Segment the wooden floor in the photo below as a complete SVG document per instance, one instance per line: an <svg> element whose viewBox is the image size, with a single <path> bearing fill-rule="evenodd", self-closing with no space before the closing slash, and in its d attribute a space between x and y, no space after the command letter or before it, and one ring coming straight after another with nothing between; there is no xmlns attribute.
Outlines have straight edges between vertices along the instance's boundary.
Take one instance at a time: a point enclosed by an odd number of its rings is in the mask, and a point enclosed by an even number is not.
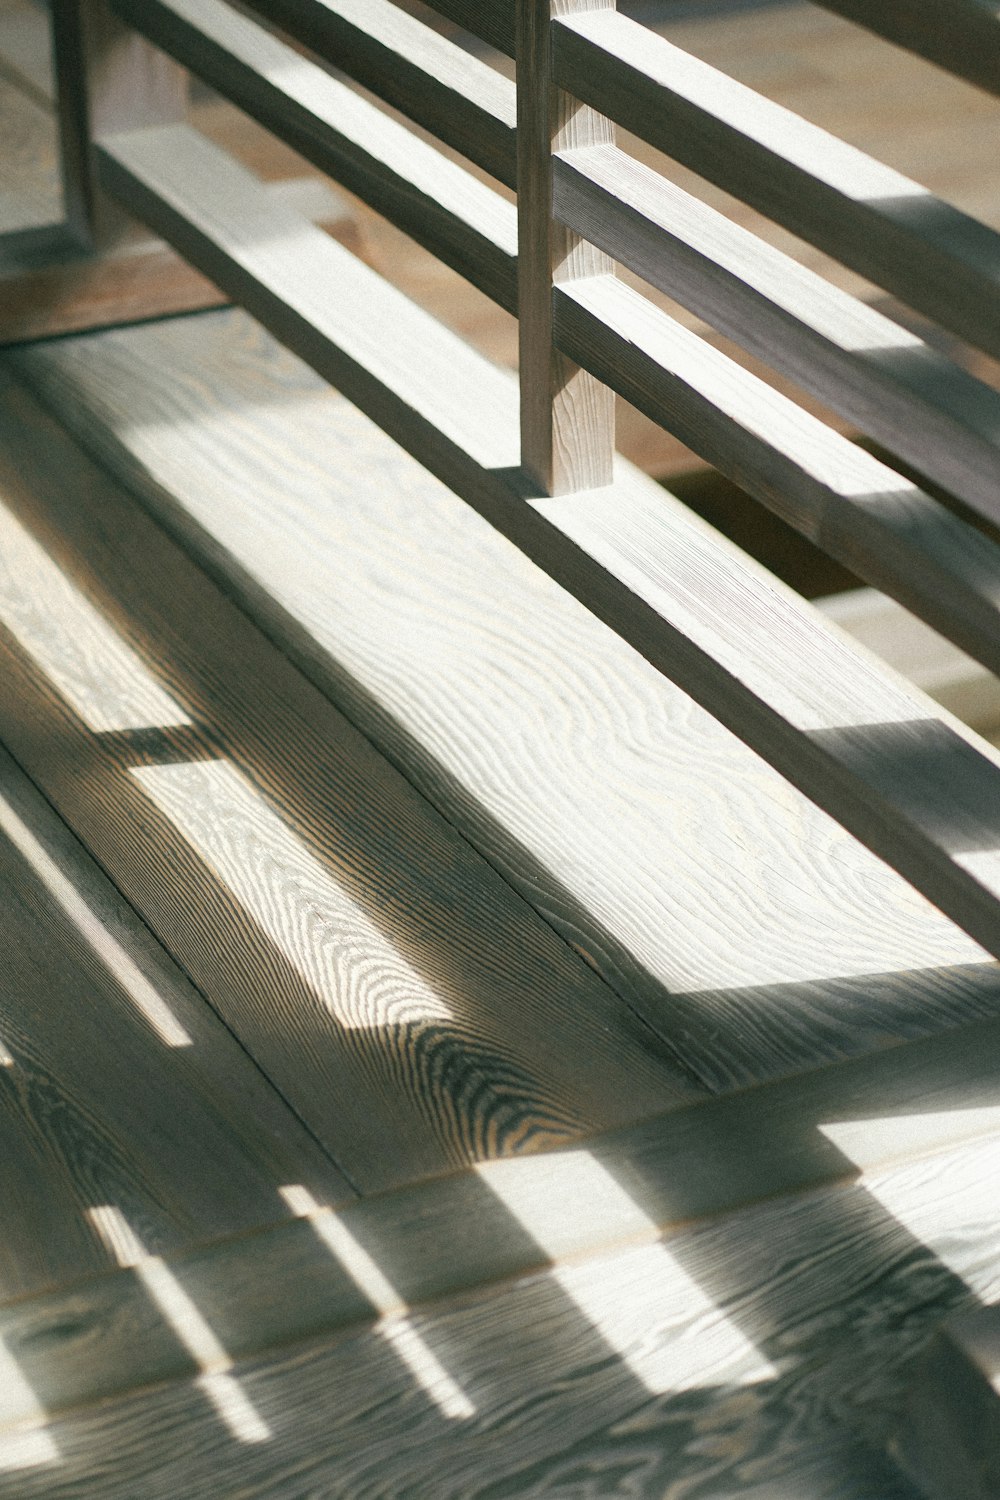
<svg viewBox="0 0 1000 1500"><path fill-rule="evenodd" d="M243 314L228 309L8 349L0 359L0 872L7 954L0 977L0 1497L101 1500L249 1497L412 1500L920 1500L900 1443L918 1363L945 1316L1000 1301L1000 971L977 946L614 635ZM374 261L390 244L352 229ZM825 58L827 32L793 32Z"/></svg>

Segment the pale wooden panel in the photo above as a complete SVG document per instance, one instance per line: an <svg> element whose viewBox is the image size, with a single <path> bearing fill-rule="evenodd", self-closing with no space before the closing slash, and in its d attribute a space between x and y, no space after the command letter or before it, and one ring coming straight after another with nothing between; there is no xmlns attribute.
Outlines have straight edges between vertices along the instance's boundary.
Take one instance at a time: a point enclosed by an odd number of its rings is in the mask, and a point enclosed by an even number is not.
<svg viewBox="0 0 1000 1500"><path fill-rule="evenodd" d="M1000 670L999 594L1000 547L899 474L807 413L617 280L596 279L556 289L556 325L559 344L653 419L661 422L693 449L850 570L905 605L993 670Z"/></svg>
<svg viewBox="0 0 1000 1500"><path fill-rule="evenodd" d="M296 1492L461 1499L474 1496L737 1494L750 1500L917 1500L918 1493L882 1450L903 1401L910 1369L942 1315L1000 1291L1000 1255L983 1188L1000 1166L997 1135L965 1148L873 1175L862 1183L770 1203L481 1295L419 1310L408 1322L476 1411L450 1417L419 1383L383 1330L369 1329L236 1363L231 1376L271 1428L268 1440L235 1442L195 1381L178 1382L68 1414L48 1427L57 1456L10 1474L0 1492L19 1497L211 1494L223 1476L233 1490L276 1496ZM614 1185L585 1171L552 1211L572 1213L614 1194ZM28 1341L18 1351L27 1378L34 1370ZM250 1267L245 1296L254 1297L258 1279Z"/></svg>
<svg viewBox="0 0 1000 1500"><path fill-rule="evenodd" d="M657 1030L714 1089L793 1070L996 1010L995 992L964 968L983 955L854 842L334 393L239 312L52 345L18 357L18 369L101 460L121 475L314 680ZM651 509L671 520L668 557L709 536L666 493L649 485ZM509 497L491 516L516 535L517 506ZM760 573L740 573L751 592L765 588ZM778 611L787 607L768 582L765 596ZM621 487L611 505L630 503Z"/></svg>
<svg viewBox="0 0 1000 1500"><path fill-rule="evenodd" d="M661 150L989 353L1000 351L1000 311L993 293L999 238L997 233L945 203L914 182L684 52L649 30L613 12L595 12L556 21L552 37L555 81Z"/></svg>
<svg viewBox="0 0 1000 1500"><path fill-rule="evenodd" d="M0 158L0 235L16 230L53 223L62 218L62 203L58 172L56 131L52 120L43 105L0 75L0 129L4 145Z"/></svg>
<svg viewBox="0 0 1000 1500"><path fill-rule="evenodd" d="M1000 396L919 338L739 226L623 152L604 148L575 152L555 162L555 211L568 223L644 279L781 372L926 474L995 520L1000 518L996 484L1000 431Z"/></svg>
<svg viewBox="0 0 1000 1500"><path fill-rule="evenodd" d="M0 1298L10 1300L108 1268L109 1260L84 1215L94 1204L118 1204L158 1253L276 1221L289 1213L277 1189L303 1171L326 1202L351 1197L351 1189L226 1029L4 751L0 751L0 884L4 915L5 958L0 976L0 1094L4 1147L0 1159L4 1210L0 1244Z"/></svg>
<svg viewBox="0 0 1000 1500"><path fill-rule="evenodd" d="M141 23L145 32L237 104L434 253L510 311L516 304L516 212L506 200L416 135L249 20L215 0L156 0L127 9L131 19Z"/></svg>
<svg viewBox="0 0 1000 1500"><path fill-rule="evenodd" d="M386 0L282 0L271 0L257 8L264 19L285 27L294 37L510 187L516 184L516 104L513 83Z"/></svg>
<svg viewBox="0 0 1000 1500"><path fill-rule="evenodd" d="M526 1150L655 1110L700 1092L679 1069L658 1058L623 1005L473 851L253 628L132 502L98 472L22 393L10 392L3 415L2 470L6 559L4 713L10 744L23 763L355 1184L369 1190L496 1154ZM151 673L193 722L172 729L137 691ZM139 655L126 673L82 599Z"/></svg>
<svg viewBox="0 0 1000 1500"><path fill-rule="evenodd" d="M1000 92L1000 16L990 0L910 0L882 0L876 8L864 0L818 0L824 7L877 33L887 39L914 52L995 94Z"/></svg>

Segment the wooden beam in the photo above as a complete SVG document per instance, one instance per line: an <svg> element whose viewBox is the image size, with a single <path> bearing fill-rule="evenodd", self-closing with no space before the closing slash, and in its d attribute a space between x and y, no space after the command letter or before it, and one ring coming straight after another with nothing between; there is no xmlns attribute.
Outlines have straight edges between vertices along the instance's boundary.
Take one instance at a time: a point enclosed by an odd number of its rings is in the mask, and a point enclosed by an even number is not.
<svg viewBox="0 0 1000 1500"><path fill-rule="evenodd" d="M608 9L559 18L554 24L552 46L554 77L559 85L664 152L985 351L1000 355L1000 303L995 290L995 268L1000 260L1000 234L945 203L915 183L684 52L646 28Z"/></svg>
<svg viewBox="0 0 1000 1500"><path fill-rule="evenodd" d="M375 106L229 6L211 0L119 0L119 13L142 27L146 35L264 125L512 313L516 306L516 210L503 197Z"/></svg>
<svg viewBox="0 0 1000 1500"><path fill-rule="evenodd" d="M385 0L270 0L255 6L265 20L280 25L295 38L511 188L516 182L516 104L513 84L481 61Z"/></svg>
<svg viewBox="0 0 1000 1500"><path fill-rule="evenodd" d="M758 358L775 368L994 522L1000 522L996 478L1000 454L1000 396L920 338L726 218L622 151L604 146L555 159L555 213L579 233Z"/></svg>
<svg viewBox="0 0 1000 1500"><path fill-rule="evenodd" d="M551 86L550 42L552 17L593 0L519 0L517 11L519 354L521 461L526 475L545 494L567 494L611 483L614 448L614 406L611 392L568 360L553 342L553 286L614 272L611 260L553 218L553 153L613 143L613 126L601 115Z"/></svg>
<svg viewBox="0 0 1000 1500"><path fill-rule="evenodd" d="M705 459L851 571L899 601L992 670L1000 671L1000 619L997 597L1000 574L1000 546L952 514L942 504L811 415L620 282L608 278L557 289L556 338L582 364L654 420L662 423Z"/></svg>

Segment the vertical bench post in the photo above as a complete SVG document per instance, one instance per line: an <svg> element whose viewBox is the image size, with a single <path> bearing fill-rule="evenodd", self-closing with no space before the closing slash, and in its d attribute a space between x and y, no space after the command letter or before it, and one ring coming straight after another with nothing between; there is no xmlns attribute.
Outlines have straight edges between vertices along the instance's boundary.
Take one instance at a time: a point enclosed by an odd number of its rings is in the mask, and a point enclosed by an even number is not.
<svg viewBox="0 0 1000 1500"><path fill-rule="evenodd" d="M73 238L86 247L104 249L126 236L130 220L100 192L92 143L100 134L180 121L184 116L187 102L187 72L115 17L108 0L52 0L53 45L57 86L58 116L66 218Z"/></svg>
<svg viewBox="0 0 1000 1500"><path fill-rule="evenodd" d="M552 158L555 153L614 141L612 122L551 85L551 18L577 10L600 8L614 0L517 0L517 89L520 372L522 465L531 482L547 494L558 496L611 483L614 446L614 397L612 392L557 351L552 341L553 284L613 272L613 262L603 253L554 221L552 213Z"/></svg>

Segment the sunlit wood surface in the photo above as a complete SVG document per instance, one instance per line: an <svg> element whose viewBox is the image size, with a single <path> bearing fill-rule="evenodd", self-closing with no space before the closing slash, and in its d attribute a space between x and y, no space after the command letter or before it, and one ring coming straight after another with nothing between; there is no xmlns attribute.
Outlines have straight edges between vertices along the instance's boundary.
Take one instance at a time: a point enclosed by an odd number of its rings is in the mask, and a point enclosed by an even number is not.
<svg viewBox="0 0 1000 1500"><path fill-rule="evenodd" d="M239 311L225 310L8 350L0 365L0 873L5 951L0 986L0 1496L102 1500L254 1496L435 1500L920 1500L907 1470L919 1372L942 1318L1000 1300L1000 973L988 955ZM777 5L673 22L673 38L991 220L990 103L810 6ZM200 118L302 208L504 362L512 356L511 325L365 209L324 197L301 162L204 100ZM44 119L45 70L22 29L5 52L4 23L29 8L7 0L0 35L22 110ZM626 416L625 446L658 471L691 461L661 433Z"/></svg>

